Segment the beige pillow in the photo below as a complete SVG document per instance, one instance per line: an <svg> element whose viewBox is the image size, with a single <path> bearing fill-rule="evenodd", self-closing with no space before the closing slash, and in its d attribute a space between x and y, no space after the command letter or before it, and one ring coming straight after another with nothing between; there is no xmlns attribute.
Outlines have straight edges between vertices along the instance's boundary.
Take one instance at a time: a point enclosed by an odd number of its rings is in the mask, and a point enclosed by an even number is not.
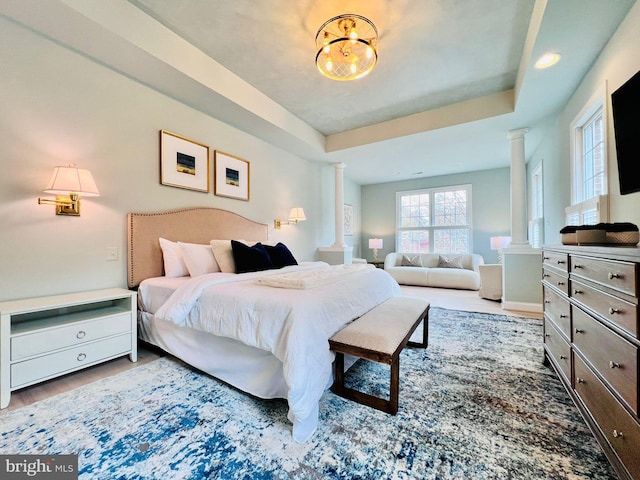
<svg viewBox="0 0 640 480"><path fill-rule="evenodd" d="M443 268L452 268L463 269L462 260L461 256L456 256L448 257L440 255L439 260L438 267Z"/></svg>
<svg viewBox="0 0 640 480"><path fill-rule="evenodd" d="M211 240L210 244L213 254L221 272L226 273L236 273L236 268L231 245L231 240ZM248 243L244 240L236 240L238 241L248 245Z"/></svg>
<svg viewBox="0 0 640 480"><path fill-rule="evenodd" d="M403 255L402 261L401 265L404 266L423 267L422 259L420 255L418 254L416 255Z"/></svg>

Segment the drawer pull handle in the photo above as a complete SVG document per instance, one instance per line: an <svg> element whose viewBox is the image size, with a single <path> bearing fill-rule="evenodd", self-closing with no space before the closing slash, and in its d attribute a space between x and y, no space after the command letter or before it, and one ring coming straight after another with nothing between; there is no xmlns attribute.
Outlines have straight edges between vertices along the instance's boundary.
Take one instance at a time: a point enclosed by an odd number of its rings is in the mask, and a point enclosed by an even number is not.
<svg viewBox="0 0 640 480"><path fill-rule="evenodd" d="M623 434L622 432L617 430L613 430L613 437L616 438L623 438Z"/></svg>
<svg viewBox="0 0 640 480"><path fill-rule="evenodd" d="M79 353L77 357L77 361L84 361L86 359L87 355L83 353Z"/></svg>
<svg viewBox="0 0 640 480"><path fill-rule="evenodd" d="M552 302L549 300L545 300L544 302L545 304L549 304Z"/></svg>
<svg viewBox="0 0 640 480"><path fill-rule="evenodd" d="M585 383L584 379L578 377L577 380L576 378L577 383Z"/></svg>
<svg viewBox="0 0 640 480"><path fill-rule="evenodd" d="M614 314L619 314L620 312L620 310L616 308L610 307L609 310L609 314L613 315Z"/></svg>
<svg viewBox="0 0 640 480"><path fill-rule="evenodd" d="M557 282L558 286L562 286L565 285L565 282L561 281L559 281Z"/></svg>
<svg viewBox="0 0 640 480"><path fill-rule="evenodd" d="M579 269L583 268L583 266L579 264L574 264L573 267L575 269Z"/></svg>
<svg viewBox="0 0 640 480"><path fill-rule="evenodd" d="M568 315L564 314L560 314L559 317L562 318L568 318Z"/></svg>
<svg viewBox="0 0 640 480"><path fill-rule="evenodd" d="M584 331L585 330L581 329L576 328L575 331L575 333L584 333Z"/></svg>
<svg viewBox="0 0 640 480"><path fill-rule="evenodd" d="M576 289L574 289L573 293L576 294L582 294L583 292L583 291Z"/></svg>
<svg viewBox="0 0 640 480"><path fill-rule="evenodd" d="M609 272L608 274L608 278L611 279L619 279L623 277L620 275L621 274Z"/></svg>
<svg viewBox="0 0 640 480"><path fill-rule="evenodd" d="M620 364L616 362L610 361L609 362L609 367L612 369L616 368L620 368Z"/></svg>
<svg viewBox="0 0 640 480"><path fill-rule="evenodd" d="M560 359L565 360L568 358L566 356L560 355Z"/></svg>
<svg viewBox="0 0 640 480"><path fill-rule="evenodd" d="M557 263L557 264L561 265L559 264L563 264L566 262L562 260L558 260Z"/></svg>
<svg viewBox="0 0 640 480"><path fill-rule="evenodd" d="M550 336L551 338L551 335L547 333L545 333L545 337L549 338Z"/></svg>
<svg viewBox="0 0 640 480"><path fill-rule="evenodd" d="M85 337L86 336L86 332L81 330L77 332L76 337L77 339L81 339Z"/></svg>
<svg viewBox="0 0 640 480"><path fill-rule="evenodd" d="M550 257L543 256L543 260L550 260Z"/></svg>
<svg viewBox="0 0 640 480"><path fill-rule="evenodd" d="M548 274L543 274L543 278L548 278L551 276Z"/></svg>

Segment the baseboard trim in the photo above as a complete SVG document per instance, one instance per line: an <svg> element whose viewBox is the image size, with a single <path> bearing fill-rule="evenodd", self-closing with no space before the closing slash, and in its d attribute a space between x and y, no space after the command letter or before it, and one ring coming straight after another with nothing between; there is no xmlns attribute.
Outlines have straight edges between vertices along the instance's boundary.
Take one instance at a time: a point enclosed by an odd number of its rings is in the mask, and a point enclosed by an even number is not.
<svg viewBox="0 0 640 480"><path fill-rule="evenodd" d="M515 302L503 301L502 305L502 309L507 310L511 310L529 312L542 313L543 309L542 304L531 303L525 302Z"/></svg>

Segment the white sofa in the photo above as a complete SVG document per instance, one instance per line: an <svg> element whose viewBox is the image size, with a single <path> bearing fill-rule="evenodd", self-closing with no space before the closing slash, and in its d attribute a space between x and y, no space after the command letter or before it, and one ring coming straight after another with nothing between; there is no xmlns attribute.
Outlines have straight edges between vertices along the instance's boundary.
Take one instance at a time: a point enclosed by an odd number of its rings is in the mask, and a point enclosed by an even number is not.
<svg viewBox="0 0 640 480"><path fill-rule="evenodd" d="M385 257L384 269L400 284L458 289L479 290L481 283L479 271L479 266L485 264L482 256L478 254L407 254L392 252ZM439 267L440 256L452 259L459 259L462 268ZM410 257L420 256L422 266L403 266L403 255Z"/></svg>

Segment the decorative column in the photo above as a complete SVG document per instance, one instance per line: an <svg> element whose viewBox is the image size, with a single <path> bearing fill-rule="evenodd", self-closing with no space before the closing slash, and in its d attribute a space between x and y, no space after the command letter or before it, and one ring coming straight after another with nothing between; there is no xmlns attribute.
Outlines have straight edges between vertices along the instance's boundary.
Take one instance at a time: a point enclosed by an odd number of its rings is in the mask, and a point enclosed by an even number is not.
<svg viewBox="0 0 640 480"><path fill-rule="evenodd" d="M527 237L526 187L526 175L525 156L524 135L530 130L527 128L523 128L514 130L508 132L508 137L511 141L511 246L530 246Z"/></svg>
<svg viewBox="0 0 640 480"><path fill-rule="evenodd" d="M344 241L344 181L343 179L345 164L340 162L331 164L335 170L335 240L333 244L334 247L343 247L346 245Z"/></svg>

